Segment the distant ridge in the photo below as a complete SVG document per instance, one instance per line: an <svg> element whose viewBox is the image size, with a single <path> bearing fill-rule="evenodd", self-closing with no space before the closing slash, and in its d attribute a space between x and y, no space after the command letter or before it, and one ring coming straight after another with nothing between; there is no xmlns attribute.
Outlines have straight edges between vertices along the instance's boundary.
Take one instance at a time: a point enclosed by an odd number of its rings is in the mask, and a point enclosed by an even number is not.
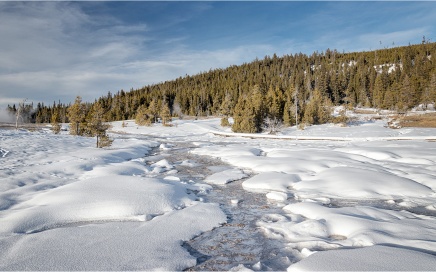
<svg viewBox="0 0 436 272"><path fill-rule="evenodd" d="M240 65L233 65L224 69L216 69L163 82L128 91L121 90L114 94L110 93L97 99L92 103L85 103L87 113L97 103L105 111L104 120L109 121L134 119L141 105L146 112L151 106L161 108L166 104L169 108L172 116L232 116L236 119L251 120L252 124L242 124L239 132L257 132L264 129L266 119L284 123L286 125L295 125L296 121L311 124L323 123L329 120L324 117L323 108L334 105L344 105L348 107L369 106L374 108L396 110L401 112L421 104L425 106L436 102L436 43L424 42L420 44L360 52L344 53L329 49L309 55L298 53L279 57L275 54ZM31 118L32 122L50 122L53 112L59 112L60 119L68 122L67 105L63 104L45 105L38 103Z"/></svg>

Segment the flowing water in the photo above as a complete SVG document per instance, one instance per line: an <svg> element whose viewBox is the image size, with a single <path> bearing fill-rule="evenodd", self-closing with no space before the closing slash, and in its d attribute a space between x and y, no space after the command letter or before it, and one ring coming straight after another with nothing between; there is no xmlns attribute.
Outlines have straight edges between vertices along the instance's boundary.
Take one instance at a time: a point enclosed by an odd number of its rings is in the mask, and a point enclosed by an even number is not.
<svg viewBox="0 0 436 272"><path fill-rule="evenodd" d="M228 217L228 222L222 226L211 231L203 234L185 243L185 247L198 258L198 265L189 269L193 271L204 270L228 270L239 264L243 264L249 268L253 268L257 270L285 270L295 261L293 255L293 249L287 248L283 240L268 239L256 223L261 220L268 221L274 220L272 215L279 214L283 215L282 206L272 202L268 202L264 194L247 192L241 187L242 181L237 181L224 186L215 186L213 191L206 196L205 200L209 202L220 203L221 207Z"/></svg>
<svg viewBox="0 0 436 272"><path fill-rule="evenodd" d="M227 216L228 220L225 224L210 231L203 233L189 241L185 241L182 245L193 256L197 258L197 265L185 270L190 271L204 271L240 269L247 268L258 271L284 271L292 264L298 261L301 257L300 252L290 247L279 233L269 233L267 237L262 228L258 227L258 222L276 222L277 218L289 216L281 209L286 205L296 201L290 198L285 202L279 202L268 200L263 192L256 193L247 191L242 188L243 179L222 186L212 185L212 190L205 194L196 193L198 198L205 202L218 203ZM158 178L170 175L180 178L181 182L190 182L203 183L206 177L217 172L232 168L218 159L206 156L195 155L189 152L197 147L187 142L172 142L169 149L154 149L154 154L146 158L150 165L164 158L175 168L168 172L157 174ZM400 205L402 200L397 200L394 204L381 200L359 200L331 199L325 205L332 208L363 206L368 206L391 210L407 210L413 213L434 216L436 212L427 210L423 207L407 208ZM161 142L170 141L170 139L156 138L155 140ZM214 145L225 145L229 143L222 142ZM331 239L346 239L342 236ZM277 239L273 239L271 235L276 235ZM250 178L253 174L246 172Z"/></svg>
<svg viewBox="0 0 436 272"><path fill-rule="evenodd" d="M270 201L266 198L265 193L248 192L242 188L243 179L222 186L212 185L213 189L207 194L199 196L206 202L218 203L229 219L226 223L208 232L202 234L189 241L184 242L183 246L197 259L197 265L188 269L189 271L220 270L228 270L242 264L248 268L256 270L266 270L283 271L293 263L297 261L294 256L295 251L288 247L283 239L272 239L265 236L262 230L256 223L261 220L269 222L274 220L274 215L278 214L286 216L282 209L286 203ZM167 150L155 149L153 155L147 158L150 164L164 158L172 164L178 172L173 174L184 181L202 182L209 175L222 170L232 168L218 159L193 154L189 152L196 146L185 143L173 143L173 147ZM190 166L183 163L189 160Z"/></svg>

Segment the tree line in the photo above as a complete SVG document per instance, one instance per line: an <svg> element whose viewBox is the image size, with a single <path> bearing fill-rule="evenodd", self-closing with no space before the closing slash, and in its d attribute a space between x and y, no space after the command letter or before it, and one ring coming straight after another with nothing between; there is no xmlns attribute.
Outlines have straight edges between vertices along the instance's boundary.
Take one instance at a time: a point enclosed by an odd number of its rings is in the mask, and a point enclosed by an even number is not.
<svg viewBox="0 0 436 272"><path fill-rule="evenodd" d="M346 53L328 49L324 52L315 52L310 55L299 53L279 57L275 55L240 65L234 65L224 69L216 69L194 75L190 75L128 91L121 90L114 94L110 93L97 99L92 103L83 103L88 115L96 105L102 108L102 121L110 121L134 119L140 124L147 125L161 120L166 124L171 116L222 116L222 125L230 125L228 118L233 117L232 129L236 132L259 132L265 129L273 130L280 124L291 126L298 123L319 124L330 121L329 108L334 105L344 105L348 107L361 106L404 111L420 104L425 106L436 103L436 44L424 41L420 44L363 52ZM59 122L71 122L67 112L74 104L67 105L59 103L52 106L38 104L34 112L32 122L52 122L52 118L55 113ZM9 108L12 113L15 105Z"/></svg>

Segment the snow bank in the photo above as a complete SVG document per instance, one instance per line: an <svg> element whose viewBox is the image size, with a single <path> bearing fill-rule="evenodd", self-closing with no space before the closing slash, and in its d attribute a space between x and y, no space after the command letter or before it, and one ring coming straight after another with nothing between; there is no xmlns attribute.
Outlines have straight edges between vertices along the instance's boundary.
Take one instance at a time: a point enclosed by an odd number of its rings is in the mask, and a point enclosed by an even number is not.
<svg viewBox="0 0 436 272"><path fill-rule="evenodd" d="M31 233L79 222L108 221L124 221L129 220L138 221L150 219L154 216L168 212L174 209L191 205L192 201L186 193L184 188L180 183L175 183L170 186L156 179L133 177L105 176L98 178L83 180L40 193L30 200L26 201L15 206L13 213L8 213L3 216L3 222L0 226L0 233Z"/></svg>
<svg viewBox="0 0 436 272"><path fill-rule="evenodd" d="M191 152L198 154L217 157L238 168L249 169L259 174L243 182L244 189L262 191L279 191L293 194L299 199L351 198L376 199L405 199L414 205L423 206L429 205L434 202L436 183L435 166L436 160L434 154L436 147L433 143L415 142L404 144L377 142L351 144L346 147L331 144L314 147L312 143L286 146L283 142L280 147L270 147L265 143L260 144L261 148L244 144L236 144L224 146L211 145L200 147Z"/></svg>
<svg viewBox="0 0 436 272"><path fill-rule="evenodd" d="M266 194L266 196L268 199L280 201L284 201L288 199L288 195L286 193L280 192L270 192Z"/></svg>
<svg viewBox="0 0 436 272"><path fill-rule="evenodd" d="M118 270L143 270L180 271L196 264L196 259L181 247L181 241L188 240L201 233L211 229L226 221L226 217L216 204L199 203L178 211L173 211L147 222L116 222L101 224L91 224L75 227L58 228L28 235L17 235L6 238L0 237L0 270Z"/></svg>
<svg viewBox="0 0 436 272"><path fill-rule="evenodd" d="M167 171L175 167L163 158L151 166L147 165L144 157L159 143L150 140L130 138L116 138L111 148L103 149L94 149L95 139L65 135L53 135L49 132L0 131L0 149L7 145L8 155L1 158L0 185L0 270L182 270L195 264L197 260L181 247L181 242L220 225L227 220L218 205L201 203L194 200L198 197L191 192L207 193L211 188L207 185L184 183L177 177L167 178L148 178L148 173L158 168Z"/></svg>
<svg viewBox="0 0 436 272"><path fill-rule="evenodd" d="M376 171L351 167L336 167L327 169L319 173L311 179L306 179L292 185L294 189L298 191L298 196L320 196L336 198L347 198L394 199L404 197L428 197L434 192L429 188L412 180L396 176L389 172L383 171Z"/></svg>
<svg viewBox="0 0 436 272"><path fill-rule="evenodd" d="M263 149L240 144L233 144L235 145L221 146L205 146L191 151L196 154L212 156L220 158L224 161L240 168L246 168L251 169L257 172L280 172L292 174L297 173L319 171L328 167L325 162L321 161L320 158L305 158L298 152L290 150L287 150L289 156L285 157L281 156L270 156L270 153L264 153Z"/></svg>
<svg viewBox="0 0 436 272"><path fill-rule="evenodd" d="M149 166L152 168L152 173L161 173L167 171L168 171L174 168L174 166L169 163L166 159L163 159Z"/></svg>
<svg viewBox="0 0 436 272"><path fill-rule="evenodd" d="M300 180L299 176L295 175L278 172L265 172L259 174L244 181L242 185L244 189L248 190L261 191L267 191L271 190L276 191L285 192L289 191L289 187Z"/></svg>
<svg viewBox="0 0 436 272"><path fill-rule="evenodd" d="M300 250L301 254L298 258L317 255L316 251L390 244L396 247L405 247L416 248L422 251L435 252L436 223L434 217L393 210L417 207L433 212L435 202L436 176L436 144L422 139L433 139L436 133L436 129L405 129L393 130L385 127L385 121L362 120L348 127L342 128L332 125L313 126L297 131L293 128L286 129L278 136L257 135L246 138L226 138L226 145L216 143L200 144L192 153L218 158L234 167L251 170L256 175L243 182L243 189L265 192L267 198L282 201L288 196L304 202L286 206L287 216L274 215L260 220L256 223L270 238L287 240L289 246ZM357 203L385 203L378 206L391 206L392 210L364 206L337 208L322 206L331 203L332 198L337 202L353 200ZM394 270L398 267L389 264L385 265L378 259L373 259L370 268L381 267L381 269ZM226 136L242 136L222 131L215 134ZM292 137L309 141L287 141L279 140ZM346 270L348 266L344 266L336 270ZM323 138L324 142L310 141ZM411 141L395 141L399 139L407 139ZM403 256L413 256L401 252Z"/></svg>
<svg viewBox="0 0 436 272"><path fill-rule="evenodd" d="M269 222L259 221L259 225L270 234L280 234L298 249L323 250L341 247L356 247L369 246L377 244L389 244L407 247L415 247L434 252L436 248L436 242L433 238L436 234L436 219L430 216L418 215L405 211L386 210L373 207L363 206L336 208L331 208L314 203L305 202L286 205L283 209L291 215L291 220L283 219L276 222Z"/></svg>
<svg viewBox="0 0 436 272"><path fill-rule="evenodd" d="M174 162L169 159L172 141L182 141L195 145L193 153L218 158L231 165L208 167L214 174L207 178L207 182L223 184L233 179L241 179L243 169L256 174L242 184L245 190L261 190L269 199L279 201L278 207L285 204L284 214L268 214L255 223L270 238L284 240L303 261L292 266L289 270L344 269L428 269L426 265L435 266L426 254L414 251L435 253L436 218L397 210L406 209L434 214L436 198L436 144L422 140L435 138L436 129L389 129L384 126L386 122L360 119L354 124L343 128L333 125L310 126L303 130L288 127L276 136L259 135L269 139L232 137L226 138L212 134L216 131L238 136L219 126L220 118L204 120L178 120L173 122L173 127L164 127L159 124L148 127L139 127L132 121L114 123L114 131L131 134L115 135L113 146L102 150L94 148L95 139L52 134L48 132L0 131L0 270L182 270L195 264L195 258L180 246L181 242L219 225L227 219L217 205L200 203L201 196L213 189L210 185L184 181L184 176L177 173L176 167L197 167L197 163L189 160ZM358 204L354 207L332 208L324 205L331 203L347 204L350 199ZM160 147L165 155L145 157L153 147ZM163 144L150 140L150 136L165 140L169 144ZM229 200L234 206L241 205L239 197ZM264 266L262 262L250 266L255 270ZM412 259L413 268L402 261ZM386 206L391 210L363 205ZM401 256L401 260L394 259L393 255ZM406 138L411 141L395 141Z"/></svg>
<svg viewBox="0 0 436 272"><path fill-rule="evenodd" d="M311 255L307 258L291 266L287 270L288 272L307 271L433 271L436 266L436 258L432 255L405 248L401 248L386 246L373 246L364 248L352 249L330 250L329 251L317 252Z"/></svg>
<svg viewBox="0 0 436 272"><path fill-rule="evenodd" d="M240 170L238 169L229 169L219 172L215 173L209 176L205 179L205 182L218 185L224 185L230 182L241 179L247 177L247 175Z"/></svg>

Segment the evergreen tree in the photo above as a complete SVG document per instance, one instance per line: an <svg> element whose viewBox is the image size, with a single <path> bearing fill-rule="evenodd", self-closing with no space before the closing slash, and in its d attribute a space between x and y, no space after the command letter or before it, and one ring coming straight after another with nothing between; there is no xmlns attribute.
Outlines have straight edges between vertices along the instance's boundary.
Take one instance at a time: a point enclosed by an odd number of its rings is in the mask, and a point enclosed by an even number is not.
<svg viewBox="0 0 436 272"><path fill-rule="evenodd" d="M263 124L264 113L265 111L264 107L263 96L258 85L255 85L248 96L241 96L235 108L234 113L234 123L231 129L235 132L252 133L256 133L261 132Z"/></svg>
<svg viewBox="0 0 436 272"><path fill-rule="evenodd" d="M426 110L429 104L433 104L433 106L436 102L436 73L433 73L431 76L430 80L426 86L425 86L421 95L421 99L420 100Z"/></svg>
<svg viewBox="0 0 436 272"><path fill-rule="evenodd" d="M232 131L241 133L245 132L252 133L256 132L255 128L254 119L251 113L248 108L247 103L248 105L247 96L248 95L241 95L239 98L234 110L233 116L234 122L232 126Z"/></svg>
<svg viewBox="0 0 436 272"><path fill-rule="evenodd" d="M78 95L75 100L75 103L68 108L68 118L70 121L70 134L75 135L83 135L83 132L81 131L85 126L86 108L84 104L82 102L82 98Z"/></svg>
<svg viewBox="0 0 436 272"><path fill-rule="evenodd" d="M160 108L157 101L153 98L150 103L148 109L147 114L149 114L151 116L152 120L152 122L157 123L157 120L159 113Z"/></svg>
<svg viewBox="0 0 436 272"><path fill-rule="evenodd" d="M221 104L220 108L220 112L223 117L222 116L221 122L221 126L228 127L226 126L230 126L229 120L228 119L231 114L232 110L232 100L231 95L227 92Z"/></svg>
<svg viewBox="0 0 436 272"><path fill-rule="evenodd" d="M153 115L151 114L150 113L150 108L147 108L144 104L140 106L139 106L137 110L135 120L136 124L140 125L141 126L149 126L153 123L154 119Z"/></svg>
<svg viewBox="0 0 436 272"><path fill-rule="evenodd" d="M267 93L267 95L266 99L267 103L266 107L268 116L274 119L281 120L283 115L283 111L284 105L285 102L283 97L283 93L278 87L274 88L270 87Z"/></svg>
<svg viewBox="0 0 436 272"><path fill-rule="evenodd" d="M400 89L399 90L399 95L398 99L397 108L402 111L404 111L416 104L415 103L414 91L408 75L405 75L404 79L402 80L402 84Z"/></svg>
<svg viewBox="0 0 436 272"><path fill-rule="evenodd" d="M284 113L284 106L285 102L283 97L283 93L278 87L274 88L271 85L266 96L266 119L264 120L265 126L272 134L277 132L278 128L282 125L283 121Z"/></svg>
<svg viewBox="0 0 436 272"><path fill-rule="evenodd" d="M386 91L384 98L383 107L389 109L393 110L396 108L398 109L397 99L397 95L399 88L400 90L400 85L396 83L392 84L394 85L389 86L387 90Z"/></svg>
<svg viewBox="0 0 436 272"><path fill-rule="evenodd" d="M61 124L59 122L59 112L57 111L55 111L51 117L51 120L52 130L55 134L59 134L61 129Z"/></svg>
<svg viewBox="0 0 436 272"><path fill-rule="evenodd" d="M436 70L432 75L429 88L429 101L431 101L434 105L435 109L436 107Z"/></svg>
<svg viewBox="0 0 436 272"><path fill-rule="evenodd" d="M111 145L113 140L111 140L107 134L107 130L111 127L107 124L103 123L103 119L105 115L105 111L101 103L94 103L88 115L87 126L87 136L96 137L96 147L99 148L106 147Z"/></svg>
<svg viewBox="0 0 436 272"><path fill-rule="evenodd" d="M383 84L382 77L381 75L380 75L376 77L375 82L373 94L373 105L378 108L382 108L382 107L384 104L384 97L385 89Z"/></svg>
<svg viewBox="0 0 436 272"><path fill-rule="evenodd" d="M163 103L162 106L160 113L161 121L162 119L162 124L165 126L170 126L171 118L171 116L170 109L167 103Z"/></svg>
<svg viewBox="0 0 436 272"><path fill-rule="evenodd" d="M297 89L291 86L288 91L287 94L287 99L284 108L283 120L285 125L288 126L298 125L298 120L300 119L299 112L301 112L301 110L299 110L299 102L298 104L299 100L300 102L299 93Z"/></svg>
<svg viewBox="0 0 436 272"><path fill-rule="evenodd" d="M313 93L313 95L309 102L306 106L305 108L303 121L308 124L322 124L327 123L330 119L330 111L329 106L326 100L321 94L320 90L315 89Z"/></svg>
<svg viewBox="0 0 436 272"><path fill-rule="evenodd" d="M295 120L292 116L291 112L293 112L294 106L290 99L287 99L287 100L284 107L283 122L285 126L290 126L294 125L295 122L292 120Z"/></svg>

